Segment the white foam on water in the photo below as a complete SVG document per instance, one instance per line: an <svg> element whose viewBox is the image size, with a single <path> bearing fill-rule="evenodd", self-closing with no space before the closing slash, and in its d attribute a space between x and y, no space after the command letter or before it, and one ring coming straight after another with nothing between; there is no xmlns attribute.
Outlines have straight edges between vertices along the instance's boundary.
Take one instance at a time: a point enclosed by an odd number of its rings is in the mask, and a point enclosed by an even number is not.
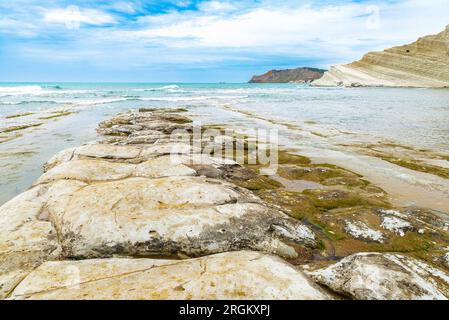
<svg viewBox="0 0 449 320"><path fill-rule="evenodd" d="M93 92L96 90L64 90L53 88L49 88L43 87L36 85L30 85L28 86L10 86L0 87L0 97L13 96L18 96L22 95L26 96L33 95L53 95L58 94L56 95L73 94L83 94Z"/></svg>
<svg viewBox="0 0 449 320"><path fill-rule="evenodd" d="M52 105L60 103L60 102L55 101L51 100L22 100L24 101L11 102L7 101L5 102L1 102L0 100L0 105L6 105L17 106L31 104L52 104Z"/></svg>
<svg viewBox="0 0 449 320"><path fill-rule="evenodd" d="M132 91L139 92L150 92L159 91L178 92L184 92L184 91L179 89L181 88L177 85L166 85L168 86L164 86L155 88L146 88L132 89Z"/></svg>
<svg viewBox="0 0 449 320"><path fill-rule="evenodd" d="M198 96L194 97L149 97L136 99L134 100L147 101L167 101L171 102L186 101L194 101L209 100L218 99L216 100L231 99L243 99L249 97L247 96Z"/></svg>
<svg viewBox="0 0 449 320"><path fill-rule="evenodd" d="M167 85L169 86L165 86L160 88L161 90L174 89L179 89L179 86L177 85Z"/></svg>
<svg viewBox="0 0 449 320"><path fill-rule="evenodd" d="M0 87L0 95L2 96L9 95L13 95L34 94L41 94L43 90L41 86L33 85L29 86L22 86L4 87Z"/></svg>
<svg viewBox="0 0 449 320"><path fill-rule="evenodd" d="M121 102L125 101L129 101L138 100L137 98L110 98L108 99L91 100L87 100L81 101L83 100L78 100L70 101L73 103L77 105L83 105L88 106L95 105L99 105L111 103Z"/></svg>
<svg viewBox="0 0 449 320"><path fill-rule="evenodd" d="M10 101L0 102L0 105L6 105L17 106L25 104L33 103L40 104L62 104L82 107L85 106L92 106L116 103L120 102L131 101L153 101L182 102L197 101L233 99L243 99L249 96L183 96L157 97L143 97L133 96L131 97L115 97L99 99L90 99L84 100L80 98L75 97L71 99L58 100L38 101L23 100L15 102L16 101Z"/></svg>

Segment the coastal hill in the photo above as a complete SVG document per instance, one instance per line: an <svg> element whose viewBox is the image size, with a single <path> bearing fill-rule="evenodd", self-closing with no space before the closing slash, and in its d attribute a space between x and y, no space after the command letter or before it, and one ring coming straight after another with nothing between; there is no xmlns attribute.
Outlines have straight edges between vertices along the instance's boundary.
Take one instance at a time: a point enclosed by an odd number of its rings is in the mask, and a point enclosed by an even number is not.
<svg viewBox="0 0 449 320"><path fill-rule="evenodd" d="M306 83L321 78L326 71L321 69L304 67L302 68L282 70L272 70L262 75L254 76L248 83Z"/></svg>
<svg viewBox="0 0 449 320"><path fill-rule="evenodd" d="M333 66L321 79L314 81L312 85L319 86L347 86L351 87L368 86L403 87L449 87L449 25L445 30L438 34L426 36L418 39L416 42L406 45L395 47L379 52L371 52L365 55L361 60L345 65L341 65Z"/></svg>

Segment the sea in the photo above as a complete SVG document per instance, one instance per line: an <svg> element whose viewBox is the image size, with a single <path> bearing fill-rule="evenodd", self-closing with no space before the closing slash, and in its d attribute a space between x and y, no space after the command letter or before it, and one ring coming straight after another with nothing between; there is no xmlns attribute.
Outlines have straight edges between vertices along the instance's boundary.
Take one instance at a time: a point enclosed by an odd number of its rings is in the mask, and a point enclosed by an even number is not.
<svg viewBox="0 0 449 320"><path fill-rule="evenodd" d="M188 109L198 122L232 125L236 127L277 127L283 144L299 147L307 146L325 150L339 145L352 144L373 141L386 141L415 148L433 150L445 154L449 154L449 89L375 88L318 88L300 84L168 83L0 83L0 205L30 187L41 174L43 164L57 152L66 148L90 142L98 138L95 129L99 122L120 112L135 108L156 108L183 107ZM55 116L65 112L73 113L66 116Z"/></svg>

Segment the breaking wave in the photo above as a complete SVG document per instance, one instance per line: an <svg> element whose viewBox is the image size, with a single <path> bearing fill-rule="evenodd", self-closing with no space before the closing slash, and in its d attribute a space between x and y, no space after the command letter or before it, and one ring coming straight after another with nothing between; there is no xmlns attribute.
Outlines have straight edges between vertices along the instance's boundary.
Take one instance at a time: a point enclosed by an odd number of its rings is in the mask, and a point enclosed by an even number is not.
<svg viewBox="0 0 449 320"><path fill-rule="evenodd" d="M34 85L30 86L22 86L4 87L0 87L0 96L10 95L10 96L14 95L33 94L41 94L43 90L44 89L40 86Z"/></svg>

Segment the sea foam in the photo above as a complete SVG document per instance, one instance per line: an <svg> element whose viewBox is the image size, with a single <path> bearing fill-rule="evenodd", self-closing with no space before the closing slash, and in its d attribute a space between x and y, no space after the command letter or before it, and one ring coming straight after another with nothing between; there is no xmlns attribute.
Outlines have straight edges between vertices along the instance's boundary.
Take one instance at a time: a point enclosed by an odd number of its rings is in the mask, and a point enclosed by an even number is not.
<svg viewBox="0 0 449 320"><path fill-rule="evenodd" d="M41 86L33 85L29 86L22 86L4 87L0 87L0 95L4 96L5 95L13 95L34 94L38 94L42 93L43 90Z"/></svg>

